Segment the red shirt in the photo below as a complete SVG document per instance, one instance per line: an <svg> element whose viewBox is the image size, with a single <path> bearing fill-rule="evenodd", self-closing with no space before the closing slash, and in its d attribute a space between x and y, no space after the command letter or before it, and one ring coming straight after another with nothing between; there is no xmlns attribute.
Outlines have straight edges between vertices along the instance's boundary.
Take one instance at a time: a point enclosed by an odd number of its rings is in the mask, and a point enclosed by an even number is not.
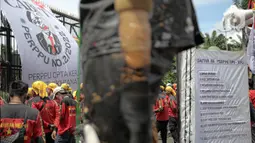
<svg viewBox="0 0 255 143"><path fill-rule="evenodd" d="M7 138L12 135L16 134L22 127L24 123L24 119L26 114L25 112L27 111L27 117L26 126L25 124L26 131L24 139L24 143L31 143L32 138L36 143L42 141L42 138L44 138L43 128L42 125L42 121L40 115L38 111L27 106L23 104L6 104L2 106L1 105L0 124L0 137Z"/></svg>
<svg viewBox="0 0 255 143"><path fill-rule="evenodd" d="M250 101L252 104L254 108L255 106L255 90L249 90L249 95ZM254 124L252 121L251 124Z"/></svg>
<svg viewBox="0 0 255 143"><path fill-rule="evenodd" d="M76 102L70 97L66 96L61 102L60 113L60 123L58 127L58 134L61 135L65 133L67 131L71 133L72 134L74 133L76 125Z"/></svg>
<svg viewBox="0 0 255 143"><path fill-rule="evenodd" d="M47 98L42 99L38 96L33 99L32 105L31 107L36 109L40 111L40 115L41 115L43 121L43 125L45 133L53 132L52 131L49 127L50 124L54 124L57 128L59 126L60 118L60 109L58 105L54 100L50 100L50 99L46 97ZM42 107L43 105L44 103L44 107Z"/></svg>
<svg viewBox="0 0 255 143"><path fill-rule="evenodd" d="M168 112L169 108L168 103L169 103L167 98L165 97L162 98L161 96L160 98L158 98L155 105L154 106L154 111L158 110L160 107L161 105L163 108L163 110L159 112L156 112L156 117L157 121L164 121L169 120L169 117Z"/></svg>
<svg viewBox="0 0 255 143"><path fill-rule="evenodd" d="M255 90L249 90L249 94L250 100L254 107L255 107Z"/></svg>
<svg viewBox="0 0 255 143"><path fill-rule="evenodd" d="M175 100L169 100L170 105L169 110L169 117L172 117L176 118L177 116L177 105Z"/></svg>

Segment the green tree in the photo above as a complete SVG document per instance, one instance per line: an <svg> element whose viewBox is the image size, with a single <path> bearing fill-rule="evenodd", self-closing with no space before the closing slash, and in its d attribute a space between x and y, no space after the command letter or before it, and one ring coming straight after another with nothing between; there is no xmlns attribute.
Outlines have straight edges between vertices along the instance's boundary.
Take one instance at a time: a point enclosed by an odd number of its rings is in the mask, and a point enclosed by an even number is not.
<svg viewBox="0 0 255 143"><path fill-rule="evenodd" d="M204 37L204 44L203 44L198 48L207 49L213 46L219 47L222 50L234 51L238 51L242 50L242 45L241 40L242 42L242 37L239 35L237 35L237 38L239 39L234 39L231 37L228 38L222 34L216 34L218 33L214 30L211 35L207 33L201 35Z"/></svg>
<svg viewBox="0 0 255 143"><path fill-rule="evenodd" d="M201 45L202 50L203 49L207 49L212 46L216 46L220 48L222 50L226 50L227 48L227 43L228 39L222 34L217 34L216 30L214 30L210 36L208 33L202 34L202 35L204 39L204 44Z"/></svg>
<svg viewBox="0 0 255 143"><path fill-rule="evenodd" d="M162 81L164 84L171 83L177 83L177 71L176 73L177 69L176 55L173 59L173 61L169 71L167 72L162 80Z"/></svg>

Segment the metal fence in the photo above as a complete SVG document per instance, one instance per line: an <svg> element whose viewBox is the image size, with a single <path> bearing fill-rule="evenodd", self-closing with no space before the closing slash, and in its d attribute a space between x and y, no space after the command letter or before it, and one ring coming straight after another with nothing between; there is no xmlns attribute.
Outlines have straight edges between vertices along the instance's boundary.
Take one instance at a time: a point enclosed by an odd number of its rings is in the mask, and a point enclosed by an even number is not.
<svg viewBox="0 0 255 143"><path fill-rule="evenodd" d="M2 13L1 9L0 12L0 91L8 91L8 88L11 81L22 78L22 68L21 63L20 56L18 52L18 46L16 42L15 37L9 24L8 21ZM57 16L55 17L59 19L59 21L63 23L63 24L71 34L72 36L77 37L78 37L79 29L80 28L79 23L79 19L73 16L64 13L54 9L52 9L52 12Z"/></svg>

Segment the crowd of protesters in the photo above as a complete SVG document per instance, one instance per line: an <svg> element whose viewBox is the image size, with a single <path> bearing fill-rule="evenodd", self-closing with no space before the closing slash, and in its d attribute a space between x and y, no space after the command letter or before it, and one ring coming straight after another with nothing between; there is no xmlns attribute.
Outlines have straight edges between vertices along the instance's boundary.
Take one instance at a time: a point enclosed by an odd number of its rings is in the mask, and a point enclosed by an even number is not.
<svg viewBox="0 0 255 143"><path fill-rule="evenodd" d="M65 83L59 86L55 83L49 83L48 85L42 81L35 81L29 88L29 85L21 81L13 81L10 86L9 97L6 102L0 95L0 105L1 109L0 120L0 129L1 143L18 143L22 142L27 143L74 143L75 141L74 133L76 125L76 105L79 104L79 108L83 110L85 97L81 92L79 100L76 99L77 91L72 91L72 89L69 85ZM177 125L178 119L177 94L177 84L169 84L160 86L160 92L153 107L154 116L156 120L156 123L154 132L159 132L161 137L162 143L167 143L168 133L174 139L174 143L178 143L178 134ZM254 83L250 80L249 84L250 86L250 93L249 91L252 128L252 134L253 142L255 142L255 125L254 127L255 119L255 90L252 88ZM79 89L83 89L83 84L81 84ZM80 119L81 123L82 119Z"/></svg>
<svg viewBox="0 0 255 143"><path fill-rule="evenodd" d="M5 102L1 97L0 100L1 112L0 116L1 124L0 129L1 143L18 143L22 142L27 143L75 143L74 133L76 125L76 104L80 103L85 99L83 94L80 95L80 100L77 102L76 97L77 92L75 90L72 95L72 89L69 85L65 83L60 86L54 83L47 84L42 81L35 81L30 88L28 84L21 81L13 81L10 86L9 98ZM81 84L81 88L83 88L83 84Z"/></svg>
<svg viewBox="0 0 255 143"><path fill-rule="evenodd" d="M49 83L48 85L42 81L35 81L29 88L29 85L21 81L13 81L10 86L9 98L6 101L0 97L1 114L0 115L1 124L0 129L1 143L7 143L11 142L16 143L22 142L29 143L74 143L75 141L74 133L76 125L76 105L77 103L82 110L85 97L82 93L78 102L76 98L77 91L72 91L72 88L67 84L58 85L55 83ZM178 139L177 126L177 107L176 96L177 84L172 85L168 84L165 86L160 86L160 93L154 105L153 110L155 114L157 131L160 132L162 143L166 143L168 131L176 143ZM81 84L79 88L83 89L83 84Z"/></svg>
<svg viewBox="0 0 255 143"><path fill-rule="evenodd" d="M167 143L167 135L169 130L169 133L172 137L173 138L175 143L178 142L177 122L177 99L176 95L177 97L176 91L177 93L177 84L172 84L174 85L168 84L165 86L160 86L160 93L158 97L154 106L154 111L156 118L156 125L158 132L160 132L162 143Z"/></svg>

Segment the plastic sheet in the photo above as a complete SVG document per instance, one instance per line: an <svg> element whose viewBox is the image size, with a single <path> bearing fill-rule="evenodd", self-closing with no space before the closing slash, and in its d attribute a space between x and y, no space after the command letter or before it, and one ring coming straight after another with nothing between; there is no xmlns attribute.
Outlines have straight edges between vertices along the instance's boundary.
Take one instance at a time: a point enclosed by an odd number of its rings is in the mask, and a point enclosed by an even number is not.
<svg viewBox="0 0 255 143"><path fill-rule="evenodd" d="M180 117L181 121L180 128L181 129L180 134L181 143L207 143L230 142L239 142L243 141L248 143L251 141L249 112L248 83L247 68L245 62L246 58L242 52L216 51L199 50L194 48L194 49L185 51L180 54L178 60L180 63L180 75L182 79L179 83L178 88L180 91Z"/></svg>

